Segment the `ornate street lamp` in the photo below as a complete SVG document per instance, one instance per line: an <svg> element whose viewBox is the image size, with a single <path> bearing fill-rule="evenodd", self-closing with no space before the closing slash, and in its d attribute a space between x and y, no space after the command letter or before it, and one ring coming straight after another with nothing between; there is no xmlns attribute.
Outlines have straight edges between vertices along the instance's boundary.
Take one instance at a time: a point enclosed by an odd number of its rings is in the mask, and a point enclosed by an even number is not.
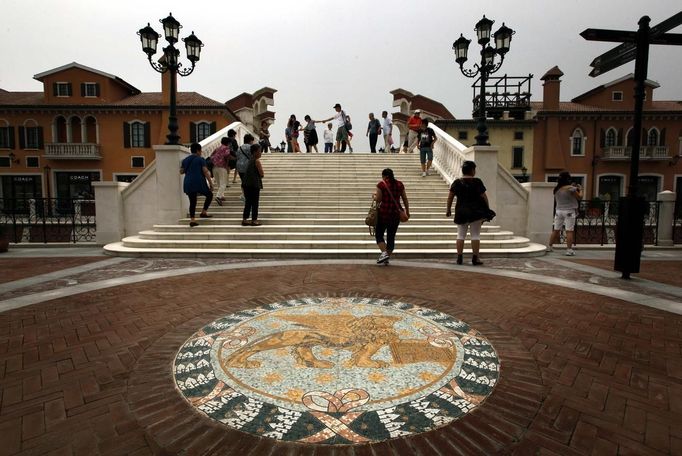
<svg viewBox="0 0 682 456"><path fill-rule="evenodd" d="M493 21L484 16L475 26L478 44L481 45L481 57L480 64L474 64L474 69L466 69L462 66L468 59L468 48L471 41L461 35L453 44L453 50L455 54L455 60L464 76L474 78L479 75L481 84L480 88L478 117L476 145L489 145L486 118L485 85L490 75L499 70L506 54L509 50L512 36L515 32L503 24L493 35L495 43L495 49L489 45ZM499 62L495 62L495 55L501 56Z"/></svg>
<svg viewBox="0 0 682 456"><path fill-rule="evenodd" d="M204 44L193 34L181 40L184 41L188 60L191 62L191 68L182 68L182 64L178 62L180 52L175 46L179 38L179 32L182 26L170 13L165 19L161 19L165 38L169 45L163 48L163 57L157 62L152 61L152 57L157 51L158 40L161 36L149 24L137 32L140 37L143 52L147 55L149 63L157 72L162 73L170 72L170 108L167 140L166 144L173 145L179 144L178 126L176 108L176 84L177 74L184 77L192 73L200 57L201 48Z"/></svg>

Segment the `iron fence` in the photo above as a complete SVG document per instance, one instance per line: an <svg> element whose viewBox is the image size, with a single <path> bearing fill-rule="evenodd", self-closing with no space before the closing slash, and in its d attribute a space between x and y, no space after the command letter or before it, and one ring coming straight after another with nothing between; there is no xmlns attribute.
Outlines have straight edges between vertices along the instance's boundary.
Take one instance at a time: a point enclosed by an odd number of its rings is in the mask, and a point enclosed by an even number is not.
<svg viewBox="0 0 682 456"><path fill-rule="evenodd" d="M4 230L11 242L17 243L84 242L95 242L96 231L95 201L76 198L0 198L0 229Z"/></svg>
<svg viewBox="0 0 682 456"><path fill-rule="evenodd" d="M674 244L678 244L682 243L682 201L678 200L676 203L675 208L673 219L673 231L672 235Z"/></svg>
<svg viewBox="0 0 682 456"><path fill-rule="evenodd" d="M618 218L619 202L603 201L581 201L576 219L575 236L575 244L598 244L603 245L616 243L616 227ZM648 202L644 220L644 233L643 240L644 244L653 245L658 245L658 230L660 202ZM561 242L565 243L565 231L561 231ZM679 225L680 220L676 218Z"/></svg>

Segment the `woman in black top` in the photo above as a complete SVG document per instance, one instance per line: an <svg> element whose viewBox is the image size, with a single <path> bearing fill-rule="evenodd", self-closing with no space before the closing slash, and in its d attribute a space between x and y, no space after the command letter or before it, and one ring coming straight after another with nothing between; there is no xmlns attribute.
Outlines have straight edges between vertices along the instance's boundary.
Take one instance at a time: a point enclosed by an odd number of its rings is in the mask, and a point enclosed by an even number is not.
<svg viewBox="0 0 682 456"><path fill-rule="evenodd" d="M261 147L257 144L252 144L250 150L251 154L242 182L242 187L245 199L245 204L243 212L242 226L260 226L261 224L258 220L258 211L260 190L262 189L262 178L264 174L260 159L261 155ZM251 221L247 220L251 214Z"/></svg>
<svg viewBox="0 0 682 456"><path fill-rule="evenodd" d="M456 245L457 249L457 264L463 264L463 251L467 229L470 229L471 237L471 246L473 254L472 264L476 266L484 264L479 260L480 238L481 226L489 210L486 188L480 179L474 177L476 166L473 161L465 161L462 166L462 177L453 182L448 196L446 217L450 217L453 199L457 196L454 221L458 228L458 232Z"/></svg>

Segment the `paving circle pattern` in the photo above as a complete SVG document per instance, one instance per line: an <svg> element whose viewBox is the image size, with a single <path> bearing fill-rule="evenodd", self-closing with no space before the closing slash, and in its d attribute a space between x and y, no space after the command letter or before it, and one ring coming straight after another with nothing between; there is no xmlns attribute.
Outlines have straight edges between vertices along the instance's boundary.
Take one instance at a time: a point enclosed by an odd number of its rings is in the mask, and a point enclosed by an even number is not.
<svg viewBox="0 0 682 456"><path fill-rule="evenodd" d="M175 357L173 371L176 386L187 401L205 416L230 428L279 440L321 444L357 444L375 442L428 431L447 424L463 416L482 403L490 394L498 381L500 365L496 351L485 337L466 323L442 312L395 300L355 297L316 297L287 300L237 312L214 321L202 328L183 344Z"/></svg>

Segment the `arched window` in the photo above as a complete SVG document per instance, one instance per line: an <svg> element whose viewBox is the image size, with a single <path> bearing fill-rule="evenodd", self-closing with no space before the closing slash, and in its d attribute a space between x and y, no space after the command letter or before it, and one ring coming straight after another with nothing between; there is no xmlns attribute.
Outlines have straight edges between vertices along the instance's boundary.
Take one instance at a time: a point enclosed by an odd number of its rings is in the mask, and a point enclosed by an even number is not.
<svg viewBox="0 0 682 456"><path fill-rule="evenodd" d="M605 142L605 146L608 147L613 147L617 145L617 132L614 128L610 128L606 131Z"/></svg>
<svg viewBox="0 0 682 456"><path fill-rule="evenodd" d="M83 143L98 143L97 132L97 121L93 116L89 116L84 119L84 127Z"/></svg>
<svg viewBox="0 0 682 456"><path fill-rule="evenodd" d="M36 121L32 119L27 119L24 123L19 132L20 138L20 145L22 149L41 149L43 146L42 127L39 127Z"/></svg>
<svg viewBox="0 0 682 456"><path fill-rule="evenodd" d="M199 122L196 127L197 129L196 141L199 142L208 137L212 134L211 131L211 124L207 122Z"/></svg>
<svg viewBox="0 0 682 456"><path fill-rule="evenodd" d="M585 154L584 147L585 138L583 132L580 128L576 128L573 132L571 139L571 155L578 156Z"/></svg>
<svg viewBox="0 0 682 456"><path fill-rule="evenodd" d="M55 128L54 130L55 134L53 138L55 143L67 143L67 123L65 117L59 115L55 120L54 124Z"/></svg>
<svg viewBox="0 0 682 456"><path fill-rule="evenodd" d="M82 125L81 118L77 116L73 116L69 118L69 123L71 131L71 142L75 143L79 143L84 142L82 139Z"/></svg>
<svg viewBox="0 0 682 456"><path fill-rule="evenodd" d="M633 128L629 128L626 135L626 147L632 147L633 141Z"/></svg>
<svg viewBox="0 0 682 456"><path fill-rule="evenodd" d="M659 145L659 133L658 129L655 128L651 128L648 132L647 137L647 141L646 145L649 146L655 146Z"/></svg>

